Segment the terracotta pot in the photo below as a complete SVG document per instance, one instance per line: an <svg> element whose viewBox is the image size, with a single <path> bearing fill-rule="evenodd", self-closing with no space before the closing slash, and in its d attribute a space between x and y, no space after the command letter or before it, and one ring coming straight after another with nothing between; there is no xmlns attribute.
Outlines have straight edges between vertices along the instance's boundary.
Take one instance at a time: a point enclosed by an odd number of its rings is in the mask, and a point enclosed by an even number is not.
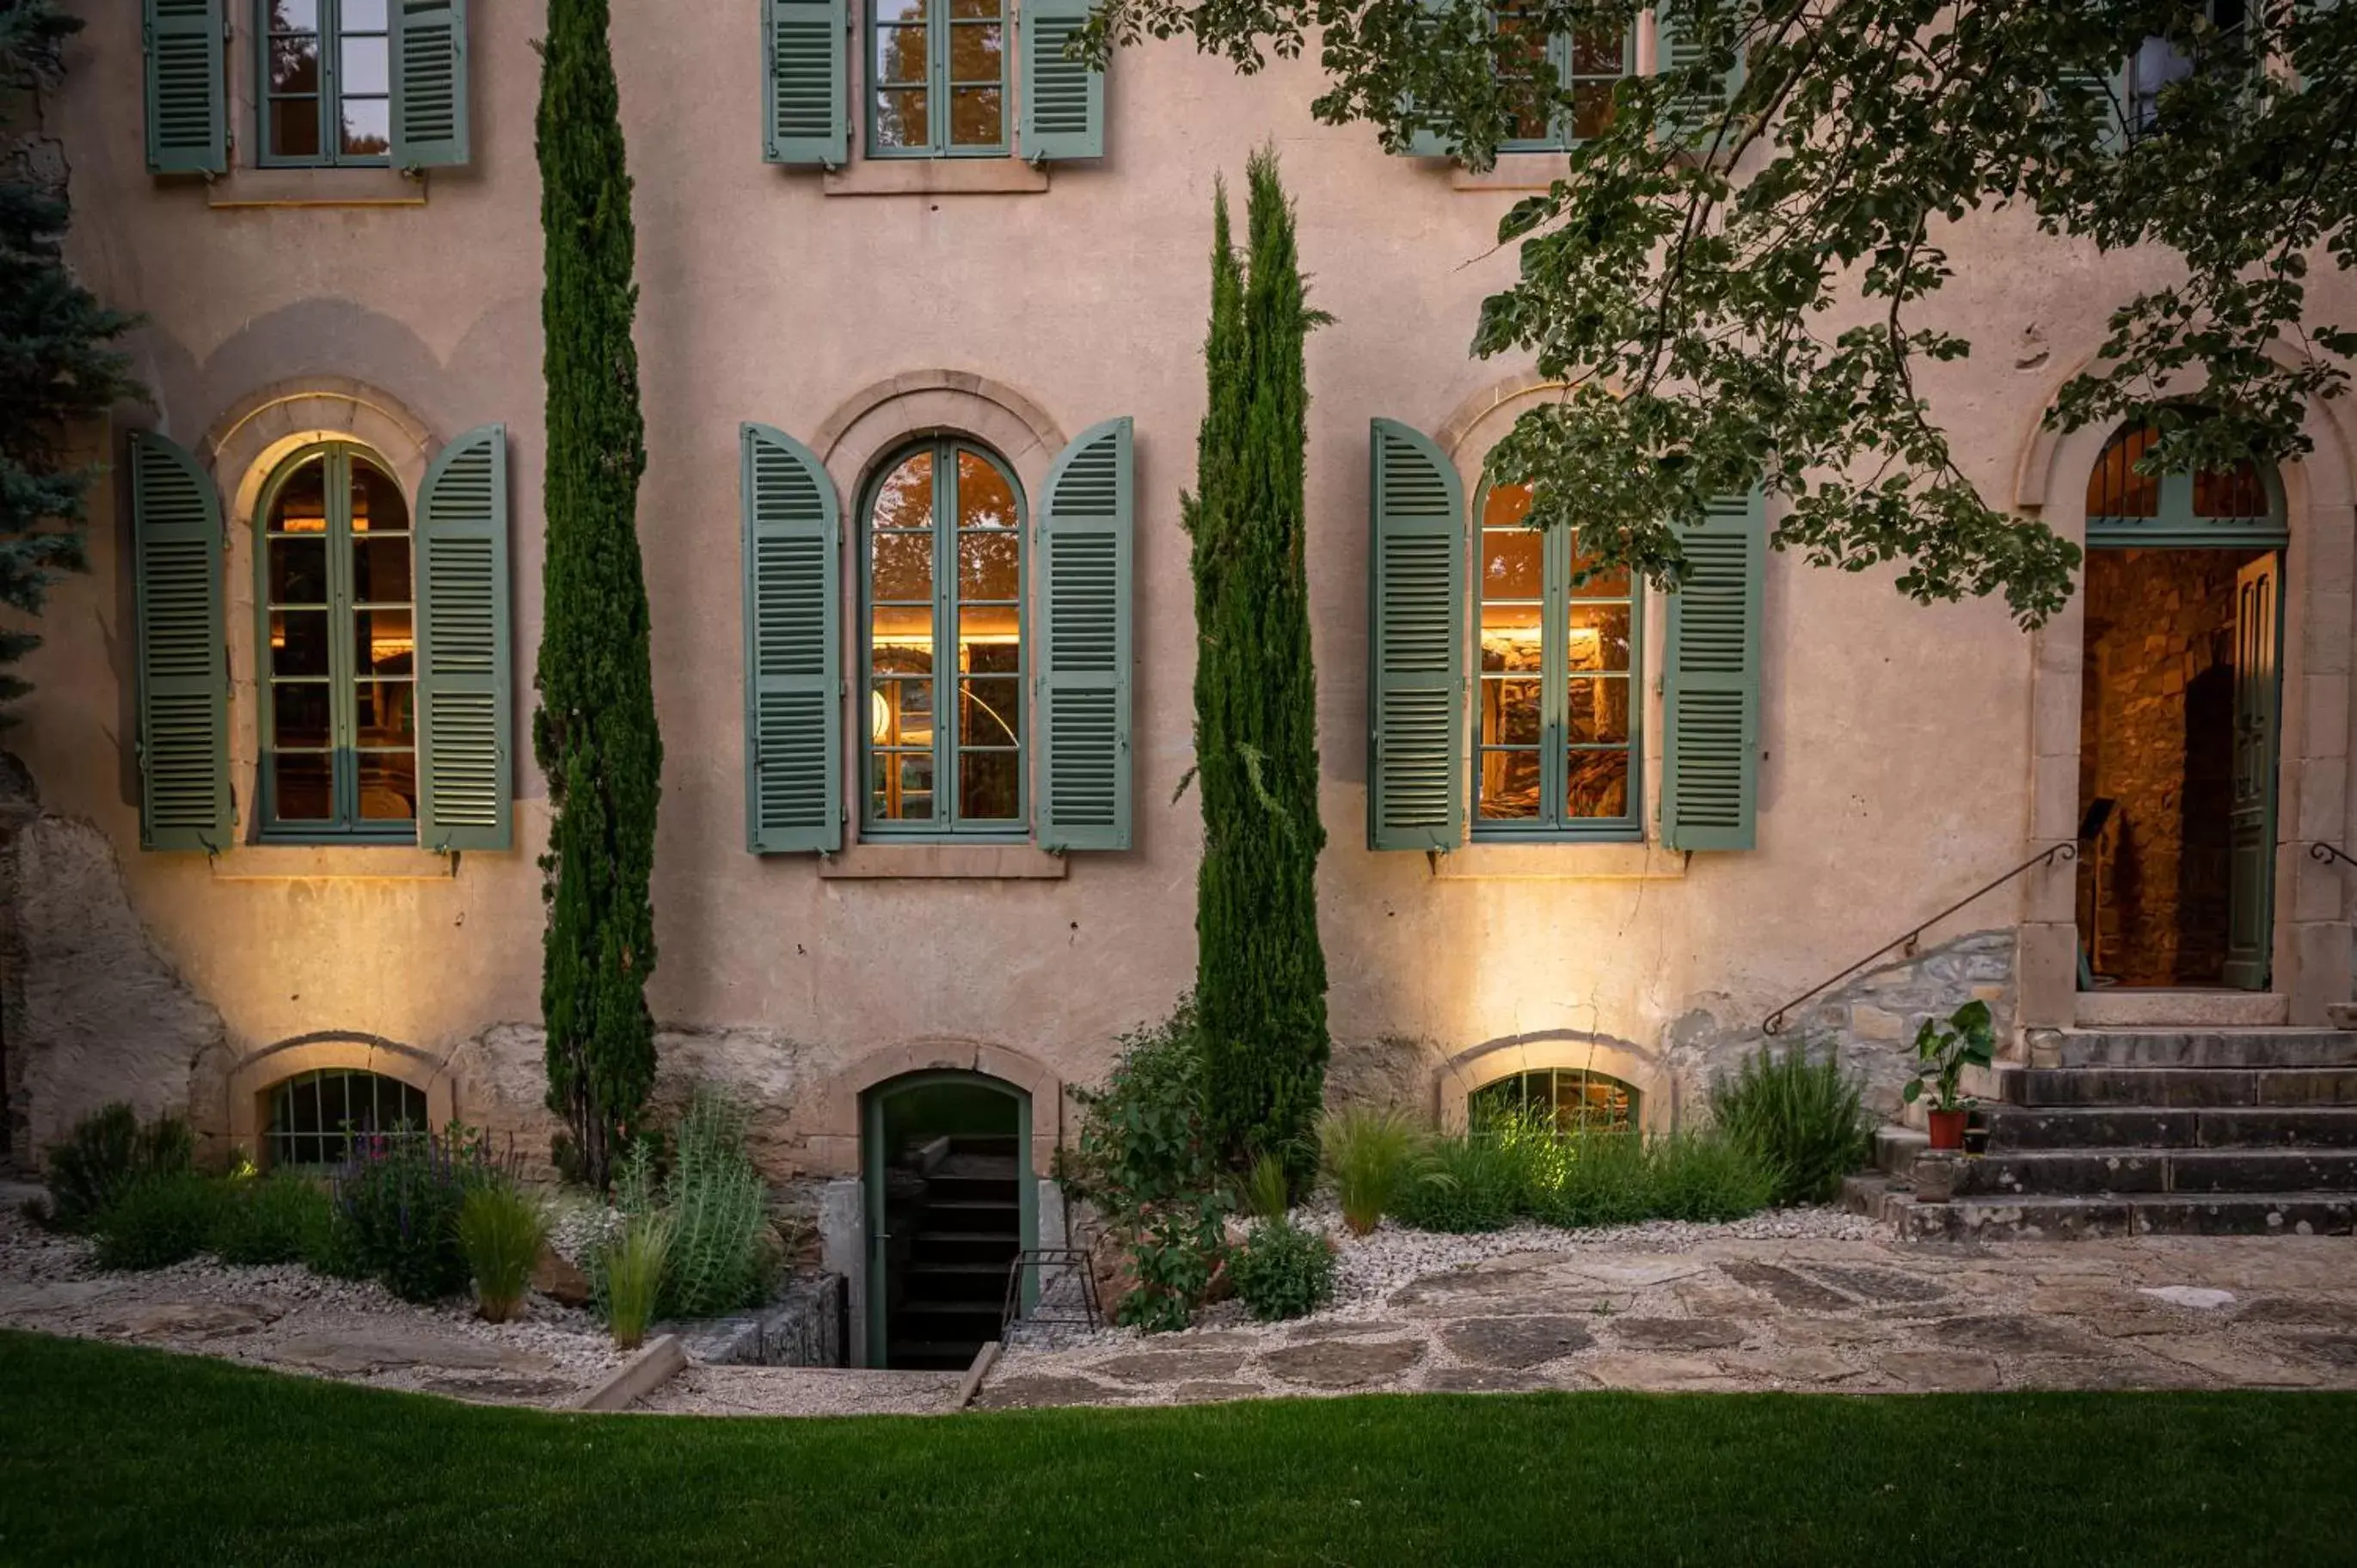
<svg viewBox="0 0 2357 1568"><path fill-rule="evenodd" d="M1934 1109L1929 1112L1930 1147L1934 1150L1959 1150L1963 1148L1968 1112L1963 1110L1943 1111Z"/></svg>

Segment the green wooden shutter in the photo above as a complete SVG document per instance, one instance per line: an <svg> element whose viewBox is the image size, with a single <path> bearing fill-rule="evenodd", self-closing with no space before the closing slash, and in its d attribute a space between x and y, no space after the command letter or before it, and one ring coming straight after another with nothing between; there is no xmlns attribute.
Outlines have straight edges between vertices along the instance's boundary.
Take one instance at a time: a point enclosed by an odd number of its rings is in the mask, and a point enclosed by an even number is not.
<svg viewBox="0 0 2357 1568"><path fill-rule="evenodd" d="M1117 850L1130 848L1132 830L1132 602L1134 510L1133 420L1124 416L1092 426L1065 448L1049 471L1037 534L1040 577L1039 650L1038 842L1049 849Z"/></svg>
<svg viewBox="0 0 2357 1568"><path fill-rule="evenodd" d="M2099 99L2102 123L2099 137L2103 150L2115 155L2125 150L2128 142L2126 120L2130 85L2128 80L2129 62L2123 59L2109 73L2094 71L2066 71L2059 73L2057 81L2063 85L2081 89Z"/></svg>
<svg viewBox="0 0 2357 1568"><path fill-rule="evenodd" d="M1728 69L1700 91L1679 91L1663 110L1656 130L1659 140L1697 149L1709 145L1744 80L1744 62L1739 49ZM1673 4L1656 7L1656 74L1665 76L1695 69L1705 62L1707 51Z"/></svg>
<svg viewBox="0 0 2357 1568"><path fill-rule="evenodd" d="M1452 463L1427 436L1404 424L1377 418L1371 427L1371 531L1369 650L1370 755L1368 782L1370 848L1380 850L1449 850L1464 841L1468 736L1465 730L1466 617L1466 508L1462 487Z"/></svg>
<svg viewBox="0 0 2357 1568"><path fill-rule="evenodd" d="M152 173L227 173L228 149L224 56L227 0L144 0L147 164Z"/></svg>
<svg viewBox="0 0 2357 1568"><path fill-rule="evenodd" d="M816 455L776 428L747 423L740 430L748 828L749 846L754 853L834 852L842 845L843 709L845 698L839 614L839 510L834 484Z"/></svg>
<svg viewBox="0 0 2357 1568"><path fill-rule="evenodd" d="M1023 34L1019 154L1033 162L1103 157L1105 154L1105 73L1065 56L1065 47L1088 19L1091 0L1021 0L1019 19Z"/></svg>
<svg viewBox="0 0 2357 1568"><path fill-rule="evenodd" d="M223 532L221 501L210 478L187 451L164 437L141 432L131 436L130 467L137 644L138 730L142 846L152 851L224 851L232 842L233 806L229 774L227 728L229 685L223 619Z"/></svg>
<svg viewBox="0 0 2357 1568"><path fill-rule="evenodd" d="M1411 134L1405 145L1395 151L1402 156L1424 157L1441 157L1453 156L1454 145L1439 133L1430 129L1420 129ZM1423 0L1424 8L1428 12L1444 13L1451 8L1454 0Z"/></svg>
<svg viewBox="0 0 2357 1568"><path fill-rule="evenodd" d="M1668 596L1662 812L1663 843L1679 850L1741 850L1754 847L1760 697L1761 605L1767 537L1763 492L1713 500L1706 521L1682 538L1688 573L1679 590Z"/></svg>
<svg viewBox="0 0 2357 1568"><path fill-rule="evenodd" d="M764 158L770 164L841 168L848 158L846 41L848 16L847 0L762 0L766 79Z"/></svg>
<svg viewBox="0 0 2357 1568"><path fill-rule="evenodd" d="M396 0L391 107L393 165L405 169L465 165L469 159L468 78L466 0Z"/></svg>
<svg viewBox="0 0 2357 1568"><path fill-rule="evenodd" d="M417 653L420 768L419 841L428 850L506 850L511 844L513 726L510 643L507 448L505 426L492 424L462 434L437 455L422 485L418 510Z"/></svg>

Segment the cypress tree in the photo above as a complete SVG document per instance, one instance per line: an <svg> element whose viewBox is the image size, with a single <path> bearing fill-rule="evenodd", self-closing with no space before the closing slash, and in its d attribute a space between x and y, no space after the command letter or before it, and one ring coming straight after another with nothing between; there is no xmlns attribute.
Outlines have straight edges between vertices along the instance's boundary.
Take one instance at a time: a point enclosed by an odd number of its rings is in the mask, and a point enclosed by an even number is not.
<svg viewBox="0 0 2357 1568"><path fill-rule="evenodd" d="M1317 924L1315 865L1325 837L1318 812L1314 680L1305 568L1306 334L1324 317L1308 308L1292 217L1273 149L1262 150L1248 163L1248 265L1241 268L1232 248L1224 186L1215 192L1211 324L1206 345L1209 404L1200 435L1198 487L1183 510L1191 539L1199 644L1195 686L1197 774L1206 837L1198 882L1199 963L1195 1001L1209 1082L1212 1132L1225 1157L1240 1165L1261 1153L1278 1155L1299 1187L1314 1169L1313 1123L1320 1109L1328 1049L1325 966Z"/></svg>
<svg viewBox="0 0 2357 1568"><path fill-rule="evenodd" d="M124 355L109 346L135 319L103 306L73 277L63 258L62 238L70 218L62 162L38 135L37 94L61 82L63 42L83 25L48 0L11 0L0 5L0 602L29 614L38 613L59 573L88 569L81 525L88 490L98 470L72 460L75 442L118 401L141 396ZM29 686L7 669L41 642L38 634L0 630L0 703L23 695Z"/></svg>
<svg viewBox="0 0 2357 1568"><path fill-rule="evenodd" d="M606 0L549 0L535 142L543 181L544 372L546 408L544 619L536 675L535 756L550 784L550 847L541 862L547 906L543 998L550 1105L568 1124L558 1164L592 1187L603 1187L652 1085L654 1033L644 989L656 960L650 886L662 756L651 694L649 610L634 517L644 452L634 339L634 234Z"/></svg>

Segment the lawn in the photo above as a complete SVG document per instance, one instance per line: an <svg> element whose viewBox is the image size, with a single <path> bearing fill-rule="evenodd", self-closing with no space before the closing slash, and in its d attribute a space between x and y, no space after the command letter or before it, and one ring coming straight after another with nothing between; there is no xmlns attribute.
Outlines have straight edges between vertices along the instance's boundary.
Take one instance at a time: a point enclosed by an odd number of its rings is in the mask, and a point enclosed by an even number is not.
<svg viewBox="0 0 2357 1568"><path fill-rule="evenodd" d="M0 1332L0 1562L136 1563L671 1562L889 1563L2347 1563L2357 1556L2357 1394L2061 1394L1857 1398L1770 1395L1397 1396L1145 1411L1071 1411L807 1422L570 1415L486 1409L300 1380L161 1353Z"/></svg>

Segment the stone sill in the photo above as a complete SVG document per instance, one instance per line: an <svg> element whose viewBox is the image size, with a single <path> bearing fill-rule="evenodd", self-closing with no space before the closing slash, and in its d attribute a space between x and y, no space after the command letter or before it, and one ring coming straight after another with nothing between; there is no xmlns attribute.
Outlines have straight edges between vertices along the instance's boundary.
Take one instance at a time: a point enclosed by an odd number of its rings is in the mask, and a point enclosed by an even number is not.
<svg viewBox="0 0 2357 1568"><path fill-rule="evenodd" d="M1063 879L1067 875L1067 858L1028 844L992 844L864 843L846 845L841 852L819 857L819 875L827 880L965 879Z"/></svg>
<svg viewBox="0 0 2357 1568"><path fill-rule="evenodd" d="M1049 188L1048 168L1010 156L988 158L893 158L856 160L846 169L824 173L821 187L827 196L909 196L1040 193Z"/></svg>
<svg viewBox="0 0 2357 1568"><path fill-rule="evenodd" d="M207 204L213 209L423 207L427 201L426 174L407 175L389 167L237 167L226 176L206 183Z"/></svg>
<svg viewBox="0 0 2357 1568"><path fill-rule="evenodd" d="M1450 165L1450 188L1461 191L1544 191L1569 171L1568 154L1559 151L1501 153L1491 170L1476 172L1452 161Z"/></svg>
<svg viewBox="0 0 2357 1568"><path fill-rule="evenodd" d="M1623 881L1628 880L1681 880L1687 875L1687 854L1648 843L1607 842L1493 843L1470 843L1432 859L1432 875L1438 880Z"/></svg>
<svg viewBox="0 0 2357 1568"><path fill-rule="evenodd" d="M372 880L452 880L456 875L455 855L421 850L414 845L393 843L360 845L242 844L211 860L211 875L215 881Z"/></svg>

